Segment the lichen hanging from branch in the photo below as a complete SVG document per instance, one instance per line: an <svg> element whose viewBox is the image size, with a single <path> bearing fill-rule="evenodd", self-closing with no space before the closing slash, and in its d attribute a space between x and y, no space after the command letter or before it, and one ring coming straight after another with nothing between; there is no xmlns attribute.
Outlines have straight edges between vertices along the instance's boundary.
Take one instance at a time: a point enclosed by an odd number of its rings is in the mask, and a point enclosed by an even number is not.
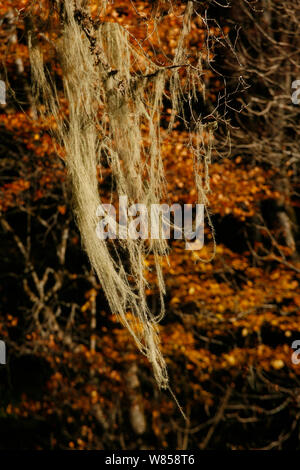
<svg viewBox="0 0 300 470"><path fill-rule="evenodd" d="M97 208L101 203L97 175L97 166L105 159L111 170L117 196L127 196L129 205L138 202L149 208L151 204L160 204L165 191L166 185L160 150L161 146L160 126L162 102L168 83L173 107L170 131L176 115L183 107L181 101L184 95L180 82L178 71L180 67L189 67L190 88L195 91L195 81L201 82L201 67L191 67L187 61L187 55L184 49L184 38L188 34L194 2L188 2L183 23L183 28L173 62L168 66L161 66L154 63L141 48L134 47L126 30L117 23L94 21L85 8L75 2L60 1L56 4L60 15L60 30L54 45L62 72L63 92L68 104L68 114L62 117L60 111L59 92L45 67L37 33L33 27L29 34L29 42L33 84L36 98L43 103L46 114L52 115L56 123L55 136L65 150L67 166L73 192L74 210L84 247L98 276L112 311L130 332L140 350L151 362L157 384L163 388L168 388L168 376L165 361L160 350L157 324L164 314L164 300L165 289L159 257L167 255L168 246L164 238L149 241L128 239L108 242L97 237L95 229L98 221L96 214ZM147 281L145 275L146 264L145 259L150 250L154 257L161 302L160 314L156 315L150 310L146 300ZM199 199L203 200L205 188L199 187L200 178L196 178L199 194ZM199 170L199 149L197 150L195 170ZM143 129L147 129L147 146ZM196 129L203 131L197 122Z"/></svg>

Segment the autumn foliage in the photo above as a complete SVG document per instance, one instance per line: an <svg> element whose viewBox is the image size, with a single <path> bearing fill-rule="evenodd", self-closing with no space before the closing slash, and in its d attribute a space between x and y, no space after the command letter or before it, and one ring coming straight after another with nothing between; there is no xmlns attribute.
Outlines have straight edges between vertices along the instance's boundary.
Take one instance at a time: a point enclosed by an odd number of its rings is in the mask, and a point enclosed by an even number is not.
<svg viewBox="0 0 300 470"><path fill-rule="evenodd" d="M54 1L8 0L0 5L0 78L7 83L7 105L0 105L0 153L1 291L0 336L7 344L8 364L0 367L0 448L53 449L144 449L171 448L230 449L299 448L300 398L300 365L291 363L292 342L300 339L299 246L296 241L299 225L299 160L285 152L285 140L278 144L283 156L280 163L251 151L250 143L268 138L260 117L249 119L241 103L266 95L259 74L250 74L240 60L240 73L253 86L237 86L236 66L245 52L241 46L231 58L237 24L246 31L267 20L261 13L241 9L238 15L209 1L195 2L188 43L191 56L202 50L205 98L192 103L192 109L209 122L217 117L219 125L215 133L210 175L209 207L217 243L215 257L210 260L213 249L212 228L206 223L204 248L199 252L186 250L183 241L170 241L170 255L163 265L166 287L166 316L159 326L163 353L168 365L171 386L189 421L184 421L172 396L157 389L149 363L138 351L130 335L111 314L101 286L91 268L83 249L72 211L72 201L62 150L51 136L52 121L38 117L31 91L31 75L27 41L30 15L35 11L45 58L59 85L61 72L51 53L51 34L56 35L55 28L48 32L49 12L53 8L51 22L59 21ZM101 2L90 2L93 18L120 23L157 63L168 64L168 57L175 49L187 1L109 1L106 13L102 18ZM187 132L182 120L177 119L173 133L167 133L171 113L166 95L161 132L163 137L162 155L168 186L167 202L196 203L191 147L186 144ZM150 271L148 301L154 313L159 307L157 287ZM109 198L111 172L104 166L99 174L102 196ZM254 58L252 47L241 33L240 41ZM286 122L283 140L293 132L292 123ZM291 98L287 97L281 113L289 113ZM67 105L61 98L62 113L68 112ZM186 80L186 70L181 70L180 81ZM252 142L245 140L249 129ZM230 99L224 101L224 93L229 93Z"/></svg>

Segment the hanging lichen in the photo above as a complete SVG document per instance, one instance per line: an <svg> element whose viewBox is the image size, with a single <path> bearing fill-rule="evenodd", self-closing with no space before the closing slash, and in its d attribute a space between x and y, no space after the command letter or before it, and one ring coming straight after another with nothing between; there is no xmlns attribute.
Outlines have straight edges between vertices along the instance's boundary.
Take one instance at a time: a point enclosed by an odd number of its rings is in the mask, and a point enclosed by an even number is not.
<svg viewBox="0 0 300 470"><path fill-rule="evenodd" d="M180 84L179 67L188 67L184 40L189 31L194 2L188 2L184 16L182 33L179 39L172 66L166 67L156 65L148 56L131 44L128 32L117 23L93 21L85 8L70 1L60 1L61 30L55 45L56 51L62 72L63 90L68 106L68 114L62 118L56 86L45 69L38 39L33 30L29 34L30 57L35 95L42 102L47 114L51 114L55 121L55 136L65 150L68 172L72 187L75 213L83 244L92 265L97 274L112 311L133 336L140 350L151 362L157 383L162 388L168 387L168 378L166 364L160 350L157 323L163 317L165 288L161 268L160 257L167 254L168 246L164 237L151 241L126 239L106 241L98 238L95 229L98 221L96 211L101 202L97 176L97 167L105 160L111 170L117 196L127 196L129 205L138 202L150 208L150 204L160 204L166 188L163 165L161 157L160 116L163 97L168 83L173 108L169 128L170 132L177 112L183 111L182 100L185 93ZM199 192L199 202L206 203L206 193L209 187L207 170L211 155L203 153L203 128L197 122L193 132L200 133L195 153L196 184ZM154 256L161 302L160 313L155 316L148 306L145 293L148 286L145 274L145 258L150 251ZM201 81L201 60L198 65L187 70L190 90L195 90L195 81ZM206 169L204 185L198 173L203 162ZM142 130L147 129L147 146ZM213 134L209 133L209 148ZM126 266L121 260L126 259Z"/></svg>

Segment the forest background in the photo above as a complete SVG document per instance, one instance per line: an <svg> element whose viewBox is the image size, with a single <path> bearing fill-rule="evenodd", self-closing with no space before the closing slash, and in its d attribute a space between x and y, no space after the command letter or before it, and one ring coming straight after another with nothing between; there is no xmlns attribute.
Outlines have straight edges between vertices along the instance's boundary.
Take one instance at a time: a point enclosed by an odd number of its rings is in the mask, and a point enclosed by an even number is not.
<svg viewBox="0 0 300 470"><path fill-rule="evenodd" d="M217 245L214 260L207 262L197 261L197 254L209 260L213 247L211 228L205 225L205 244L201 252L186 251L183 241L170 241L169 264L163 264L166 287L166 315L159 327L163 353L167 361L171 386L189 420L185 422L170 394L157 388L149 362L138 351L130 335L111 314L102 289L82 248L79 232L74 220L65 164L49 132L50 123L38 117L33 99L28 44L29 19L34 13L48 67L59 77L61 72L51 53L51 37L47 29L49 14L57 15L56 1L2 0L0 4L0 76L7 88L6 105L0 105L0 214L1 230L0 337L7 344L7 365L0 365L0 448L41 449L189 449L299 449L300 417L300 365L292 363L292 341L300 340L299 245L299 106L292 103L292 82L300 78L300 4L286 0L235 0L222 5L213 1L194 1L190 31L185 44L192 57L200 53L203 66L203 90L192 106L208 125L213 118L218 121L210 170L209 209L214 227ZM158 61L162 62L174 54L187 5L186 1L108 1L105 15L101 16L101 2L90 2L92 18L120 23ZM163 137L162 155L168 184L168 198L174 203L196 203L191 149L185 145L187 131L181 120L177 119L173 133L166 133L171 114L166 96L161 129ZM109 197L111 176L109 168L102 168L99 181L103 195ZM155 280L149 276L148 300L154 313L159 302ZM183 81L185 70L179 70Z"/></svg>

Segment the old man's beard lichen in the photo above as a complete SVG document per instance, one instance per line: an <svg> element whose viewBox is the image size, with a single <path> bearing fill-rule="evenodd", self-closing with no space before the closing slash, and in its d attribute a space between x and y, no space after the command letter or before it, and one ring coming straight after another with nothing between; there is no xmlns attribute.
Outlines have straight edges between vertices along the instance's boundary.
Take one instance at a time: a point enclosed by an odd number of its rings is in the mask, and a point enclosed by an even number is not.
<svg viewBox="0 0 300 470"><path fill-rule="evenodd" d="M96 24L84 9L74 7L73 2L61 2L63 6L60 31L55 47L62 73L64 96L68 104L68 113L62 118L57 89L44 65L40 45L33 31L29 33L30 58L35 96L42 101L45 112L54 118L56 125L54 130L56 138L65 150L67 168L73 191L74 211L85 249L97 274L112 311L133 336L140 350L151 362L157 384L163 388L168 388L168 377L166 364L160 349L157 323L162 319L165 311L163 298L165 291L160 259L167 254L167 241L162 237L151 241L129 239L108 242L97 237L95 230L98 220L96 214L97 208L102 202L99 192L97 169L104 161L111 169L116 193L119 197L127 196L129 205L138 201L147 207L160 203L166 187L161 154L160 116L167 80L173 105L171 124L174 120L175 113L180 111L180 78L178 72L178 61L186 64L187 58L184 47L184 38L189 30L189 23L193 8L192 2L188 2L182 32L172 67L161 67L153 63L141 49L137 50L130 42L128 32L119 25L111 22ZM156 315L149 309L146 299L147 280L145 258L149 252L153 254L160 296L160 311ZM203 153L199 150L203 142L201 126L198 122L195 128L198 135L195 151L195 169L198 173ZM196 179L200 203L206 203L206 190L197 172ZM191 81L201 81L201 70L193 67L190 72ZM204 165L209 164L209 152L204 157ZM126 260L126 266L121 262L122 258Z"/></svg>

